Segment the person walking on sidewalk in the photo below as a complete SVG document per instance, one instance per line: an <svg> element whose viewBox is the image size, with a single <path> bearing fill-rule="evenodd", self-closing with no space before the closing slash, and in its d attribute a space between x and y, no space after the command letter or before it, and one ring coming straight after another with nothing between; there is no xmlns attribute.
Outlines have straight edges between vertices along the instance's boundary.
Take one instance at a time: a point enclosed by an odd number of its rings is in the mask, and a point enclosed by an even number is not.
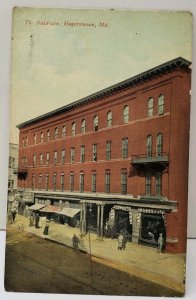
<svg viewBox="0 0 196 300"><path fill-rule="evenodd" d="M157 252L161 253L163 250L164 242L164 238L162 233L160 233L159 236L158 241L158 245Z"/></svg>
<svg viewBox="0 0 196 300"><path fill-rule="evenodd" d="M40 218L38 213L36 213L35 218L35 228L39 228L39 222Z"/></svg>
<svg viewBox="0 0 196 300"><path fill-rule="evenodd" d="M79 250L79 245L80 241L78 237L74 234L73 238L72 239L73 248L77 253Z"/></svg>
<svg viewBox="0 0 196 300"><path fill-rule="evenodd" d="M43 233L44 235L48 235L49 229L49 221L50 220L46 219L45 225Z"/></svg>
<svg viewBox="0 0 196 300"><path fill-rule="evenodd" d="M118 250L122 250L123 242L123 236L121 233L118 237Z"/></svg>

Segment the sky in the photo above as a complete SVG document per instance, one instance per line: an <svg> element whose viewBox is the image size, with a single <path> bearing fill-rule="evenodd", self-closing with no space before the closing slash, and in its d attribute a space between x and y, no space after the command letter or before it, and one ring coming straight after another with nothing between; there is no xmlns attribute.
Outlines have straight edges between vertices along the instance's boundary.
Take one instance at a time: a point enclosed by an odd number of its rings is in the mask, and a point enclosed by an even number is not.
<svg viewBox="0 0 196 300"><path fill-rule="evenodd" d="M16 125L89 95L165 62L180 56L191 61L192 18L190 13L178 12L171 12L118 10L86 10L17 8L13 12L11 87L10 133L10 142L18 143L18 132Z"/></svg>

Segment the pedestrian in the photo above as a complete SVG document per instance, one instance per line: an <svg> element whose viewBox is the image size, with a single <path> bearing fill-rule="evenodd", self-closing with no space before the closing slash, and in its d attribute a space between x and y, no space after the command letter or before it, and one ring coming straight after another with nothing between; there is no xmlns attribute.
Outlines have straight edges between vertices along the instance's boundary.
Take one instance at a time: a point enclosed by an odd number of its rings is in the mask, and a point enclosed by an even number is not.
<svg viewBox="0 0 196 300"><path fill-rule="evenodd" d="M38 213L36 213L35 218L35 228L39 228L39 222L40 218Z"/></svg>
<svg viewBox="0 0 196 300"><path fill-rule="evenodd" d="M123 236L120 232L120 235L118 237L118 250L122 250L123 240Z"/></svg>
<svg viewBox="0 0 196 300"><path fill-rule="evenodd" d="M34 225L34 218L32 214L29 216L29 227L35 226Z"/></svg>
<svg viewBox="0 0 196 300"><path fill-rule="evenodd" d="M49 229L49 221L50 220L46 219L45 225L43 233L44 235L48 235Z"/></svg>
<svg viewBox="0 0 196 300"><path fill-rule="evenodd" d="M160 233L159 236L157 243L158 243L157 252L161 253L163 250L164 242L164 238L162 233Z"/></svg>
<svg viewBox="0 0 196 300"><path fill-rule="evenodd" d="M127 237L126 230L123 234L123 240L122 245L122 249L125 250L127 241Z"/></svg>
<svg viewBox="0 0 196 300"><path fill-rule="evenodd" d="M78 237L74 234L73 238L72 239L73 248L77 253L79 249L79 245L80 241Z"/></svg>
<svg viewBox="0 0 196 300"><path fill-rule="evenodd" d="M12 214L11 210L8 214L8 221L11 225L13 222Z"/></svg>

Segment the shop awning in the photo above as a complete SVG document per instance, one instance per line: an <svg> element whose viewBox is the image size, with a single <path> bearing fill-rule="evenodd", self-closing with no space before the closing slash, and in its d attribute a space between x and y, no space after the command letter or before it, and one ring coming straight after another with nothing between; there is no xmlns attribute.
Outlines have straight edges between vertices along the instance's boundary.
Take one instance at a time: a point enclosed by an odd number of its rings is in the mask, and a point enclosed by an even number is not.
<svg viewBox="0 0 196 300"><path fill-rule="evenodd" d="M80 212L80 209L74 208L68 208L64 207L59 213L58 211L58 214L68 216L66 217L70 217L73 218L76 214Z"/></svg>
<svg viewBox="0 0 196 300"><path fill-rule="evenodd" d="M58 206L51 205L47 205L45 206L39 210L41 211L39 212L53 213L57 213L62 209Z"/></svg>
<svg viewBox="0 0 196 300"><path fill-rule="evenodd" d="M29 210L39 210L45 206L45 204L39 204L37 203L29 207Z"/></svg>

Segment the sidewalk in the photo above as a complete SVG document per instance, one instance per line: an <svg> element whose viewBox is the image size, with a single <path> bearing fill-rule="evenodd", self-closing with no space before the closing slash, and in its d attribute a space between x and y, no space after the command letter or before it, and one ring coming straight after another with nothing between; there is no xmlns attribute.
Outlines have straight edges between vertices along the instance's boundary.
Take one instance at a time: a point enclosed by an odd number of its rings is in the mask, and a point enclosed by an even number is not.
<svg viewBox="0 0 196 300"><path fill-rule="evenodd" d="M43 238L57 242L72 247L72 238L75 233L80 239L80 243L79 245L80 249L92 255L92 259L129 273L149 281L156 283L183 293L184 289L183 281L184 275L183 271L185 256L179 254L157 253L157 249L131 243L127 243L126 249L121 251L118 250L118 243L116 239L105 239L101 240L97 238L96 234L91 233L81 238L79 228L70 228L67 224L63 225L50 221L49 234L48 236L43 235L43 231L44 227L37 229L34 227L29 227L29 220L23 216L17 215L15 222L11 226L19 230L24 230L30 233L35 234Z"/></svg>

